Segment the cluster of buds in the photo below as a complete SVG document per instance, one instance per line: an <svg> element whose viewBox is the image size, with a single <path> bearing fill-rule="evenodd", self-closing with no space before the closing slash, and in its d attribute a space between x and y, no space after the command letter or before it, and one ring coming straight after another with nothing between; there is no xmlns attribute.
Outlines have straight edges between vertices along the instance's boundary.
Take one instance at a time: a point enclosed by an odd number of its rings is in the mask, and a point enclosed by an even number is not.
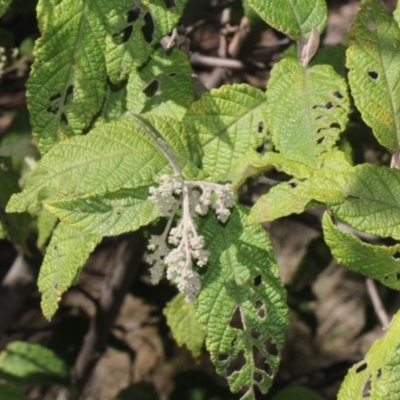
<svg viewBox="0 0 400 400"><path fill-rule="evenodd" d="M197 233L194 220L197 215L206 215L211 207L221 222L225 223L229 217L231 208L234 203L232 190L230 184L223 185L202 181L185 181L177 176L171 176L163 175L159 187L151 187L149 199L158 205L162 216L166 217L168 221L164 231L160 236L152 235L147 249L152 252L147 258L147 262L152 265L150 270L152 283L157 284L163 275L164 268L166 268L166 275L169 280L175 282L180 292L185 293L187 301L194 301L201 288L198 273L192 269L194 260L198 266L202 267L208 263L208 252L205 248L205 242L203 237ZM180 207L182 211L182 215L175 227L171 228L176 212Z"/></svg>

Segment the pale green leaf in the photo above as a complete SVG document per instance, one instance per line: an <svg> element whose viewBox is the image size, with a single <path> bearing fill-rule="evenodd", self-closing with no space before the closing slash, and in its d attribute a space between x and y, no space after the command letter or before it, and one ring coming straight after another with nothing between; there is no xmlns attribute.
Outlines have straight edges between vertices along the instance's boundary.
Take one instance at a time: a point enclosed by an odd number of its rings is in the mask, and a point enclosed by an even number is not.
<svg viewBox="0 0 400 400"><path fill-rule="evenodd" d="M219 374L227 376L227 367L232 373L227 377L233 393L246 388L242 399L255 399L254 389L257 385L264 394L268 390L277 371L284 342L284 334L288 321L285 293L279 277L279 271L274 259L271 245L265 232L260 226L246 226L247 211L240 207L236 207L226 225L220 224L216 218L210 215L200 223L199 230L206 240L206 248L210 251L209 264L201 279L202 289L195 303L196 313L206 332L206 346Z"/></svg>
<svg viewBox="0 0 400 400"><path fill-rule="evenodd" d="M37 246L42 249L46 244L50 238L53 231L58 221L58 218L47 210L46 208L42 208L38 216L37 223L38 233Z"/></svg>
<svg viewBox="0 0 400 400"><path fill-rule="evenodd" d="M20 341L10 342L0 354L0 378L5 379L10 382L20 385L46 384L55 383L68 383L68 369L65 363L51 350L38 344L33 344Z"/></svg>
<svg viewBox="0 0 400 400"><path fill-rule="evenodd" d="M383 166L378 166L367 164L362 164L351 169L347 176L346 182L343 188L343 193L346 197L346 201L339 204L329 204L336 217L351 225L356 229L383 237L392 237L396 239L400 239L400 198L399 194L400 184L400 171Z"/></svg>
<svg viewBox="0 0 400 400"><path fill-rule="evenodd" d="M302 213L305 209L314 208L319 204L327 204L331 205L340 204L344 202L346 198L346 193L344 189L348 174L351 172L351 167L346 160L343 153L336 151L335 152L327 153L320 157L322 167L309 175L308 179L299 180L293 179L288 182L284 182L272 187L268 193L260 197L254 206L252 207L248 222L253 224L272 220L295 213Z"/></svg>
<svg viewBox="0 0 400 400"><path fill-rule="evenodd" d="M202 349L204 343L205 335L204 331L197 321L195 310L193 304L185 301L185 296L182 294L177 294L167 305L164 310L164 314L167 320L167 323L175 339L180 346L185 345L192 353L194 357L200 357Z"/></svg>
<svg viewBox="0 0 400 400"><path fill-rule="evenodd" d="M384 336L373 344L364 359L352 367L346 377L340 389L338 396L338 400L362 400L366 398L370 400L398 400L400 397L400 386L399 382L400 368L400 339L399 335L400 327L400 311L393 318L391 323Z"/></svg>
<svg viewBox="0 0 400 400"><path fill-rule="evenodd" d="M0 385L0 398L10 400L27 400L27 398L23 392L17 387L13 385L4 383Z"/></svg>
<svg viewBox="0 0 400 400"><path fill-rule="evenodd" d="M158 208L155 204L147 199L149 196L149 187L145 187L132 190L128 189L122 189L116 192L98 196L81 199L75 199L64 201L51 201L45 202L45 207L62 221L75 228L86 233L96 234L100 236L111 236L118 235L122 233L135 231L141 227L149 224L160 216Z"/></svg>
<svg viewBox="0 0 400 400"><path fill-rule="evenodd" d="M265 105L265 96L263 92L242 83L241 85L227 85L204 94L199 100L193 103L184 119L185 131L191 135L198 135L203 151L203 169L220 181L227 180L230 173L236 163L238 158L247 152L257 148L265 139L265 128L266 124L263 109Z"/></svg>
<svg viewBox="0 0 400 400"><path fill-rule="evenodd" d="M376 246L364 243L359 239L352 235L339 229L333 224L329 215L325 213L323 220L324 238L332 253L336 260L343 266L353 271L370 277L395 290L400 290L400 261L395 259L394 256L400 249L400 245L390 247Z"/></svg>
<svg viewBox="0 0 400 400"><path fill-rule="evenodd" d="M398 85L400 78L400 71L398 67L400 63L400 28L393 18L378 0L363 0L355 23L350 33L350 44L347 54L347 66L350 71L348 75L351 91L357 107L360 111L364 120L373 130L375 135L380 143L392 152L399 150L400 132L400 98L398 94Z"/></svg>
<svg viewBox="0 0 400 400"><path fill-rule="evenodd" d="M274 144L279 152L283 154L286 158L290 158L314 167L318 166L317 156L325 152L330 151L337 141L341 132L345 129L347 123L350 104L345 80L336 73L330 65L316 65L306 69L297 61L290 59L282 59L272 70L267 92L267 106L268 126Z"/></svg>
<svg viewBox="0 0 400 400"><path fill-rule="evenodd" d="M248 2L268 24L285 33L297 41L302 37L309 38L313 26L317 27L320 34L324 30L327 19L327 8L325 0L279 0L279 5L276 0L248 0Z"/></svg>
<svg viewBox="0 0 400 400"><path fill-rule="evenodd" d="M145 62L153 51L154 46L166 35L170 33L177 23L183 12L187 0L176 0L169 2L171 6L167 7L165 0L157 0L137 2L133 4L131 0L121 0L113 3L113 9L108 13L107 18L108 29L109 33L106 38L106 54L107 72L110 78L113 83L127 79L129 75L135 67L139 66ZM102 0L101 2L106 7L110 0Z"/></svg>
<svg viewBox="0 0 400 400"><path fill-rule="evenodd" d="M42 199L46 198L48 189L55 188L58 193L52 193L52 200L58 200L85 197L113 192L123 188L133 188L145 186L154 183L154 178L157 174L170 173L172 170L157 143L151 139L146 130L134 120L128 117L123 117L116 121L100 125L88 135L75 137L68 141L60 143L42 158L37 169L29 178L23 192L12 197L7 209L12 212L18 212L34 206Z"/></svg>
<svg viewBox="0 0 400 400"><path fill-rule="evenodd" d="M141 113L149 113L181 120L194 98L194 94L191 73L191 67L187 54L176 48L173 48L167 51L161 46L152 56L146 64L136 72L129 76L127 91L127 106L128 110L138 114Z"/></svg>
<svg viewBox="0 0 400 400"><path fill-rule="evenodd" d="M65 291L72 285L76 284L81 270L90 254L101 240L101 236L97 235L84 233L77 229L62 222L60 222L55 229L49 245L47 248L45 257L41 267L38 282L39 291L43 294L41 304L44 316L49 319L53 316L58 307L58 302Z"/></svg>
<svg viewBox="0 0 400 400"><path fill-rule="evenodd" d="M0 16L1 16L6 12L8 8L11 3L12 0L0 0Z"/></svg>
<svg viewBox="0 0 400 400"><path fill-rule="evenodd" d="M48 152L55 143L80 134L89 127L94 117L101 109L104 99L107 79L106 74L104 50L104 42L106 34L104 23L104 10L99 9L98 0L64 1L55 3L47 0L41 0L38 4L38 14L42 35L36 42L34 53L35 59L27 86L27 96L33 132L39 148L42 153ZM113 7L110 2L108 8Z"/></svg>

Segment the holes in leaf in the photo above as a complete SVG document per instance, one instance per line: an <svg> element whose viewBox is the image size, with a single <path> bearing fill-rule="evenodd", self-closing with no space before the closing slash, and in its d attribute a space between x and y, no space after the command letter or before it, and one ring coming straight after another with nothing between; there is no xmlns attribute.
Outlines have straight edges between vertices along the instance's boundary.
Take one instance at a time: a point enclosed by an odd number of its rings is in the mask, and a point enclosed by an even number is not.
<svg viewBox="0 0 400 400"><path fill-rule="evenodd" d="M378 79L379 75L376 71L371 70L367 72L368 75L371 79L376 80Z"/></svg>
<svg viewBox="0 0 400 400"><path fill-rule="evenodd" d="M274 356L278 356L279 353L277 345L274 343L271 337L269 337L265 342L264 340L263 346L266 352L271 355Z"/></svg>
<svg viewBox="0 0 400 400"><path fill-rule="evenodd" d="M150 84L142 91L146 96L146 97L150 98L152 97L156 94L159 89L159 84L158 80L152 80Z"/></svg>
<svg viewBox="0 0 400 400"><path fill-rule="evenodd" d="M229 354L225 353L219 353L217 356L217 360L220 362L226 362L229 358Z"/></svg>
<svg viewBox="0 0 400 400"><path fill-rule="evenodd" d="M260 372L256 371L253 374L253 380L260 384L261 384L261 381L262 383L264 377L263 376Z"/></svg>
<svg viewBox="0 0 400 400"><path fill-rule="evenodd" d="M321 138L317 139L317 144L322 144L323 140L324 142L325 137L319 137Z"/></svg>
<svg viewBox="0 0 400 400"><path fill-rule="evenodd" d="M329 110L329 109L333 108L333 104L330 100L327 104L326 102L325 108Z"/></svg>
<svg viewBox="0 0 400 400"><path fill-rule="evenodd" d="M172 78L174 78L177 74L173 72L171 73L169 73L168 76Z"/></svg>
<svg viewBox="0 0 400 400"><path fill-rule="evenodd" d="M370 376L363 386L362 392L362 396L363 398L370 397L371 395L370 391L371 389L371 378Z"/></svg>
<svg viewBox="0 0 400 400"><path fill-rule="evenodd" d="M246 362L245 354L244 350L241 350L236 358L231 361L226 369L226 376L229 377L236 372L239 372L245 366Z"/></svg>
<svg viewBox="0 0 400 400"><path fill-rule="evenodd" d="M134 8L128 11L127 14L127 21L128 23L132 23L136 21L139 18L140 14L140 8L138 7L134 7Z"/></svg>
<svg viewBox="0 0 400 400"><path fill-rule="evenodd" d="M329 127L332 128L341 129L341 125L338 123L331 123Z"/></svg>
<svg viewBox="0 0 400 400"><path fill-rule="evenodd" d="M153 19L152 15L148 12L144 15L144 24L142 28L143 37L147 43L151 43L153 39L154 29L155 28Z"/></svg>
<svg viewBox="0 0 400 400"><path fill-rule="evenodd" d="M397 273L396 275L396 279L399 280L400 280L400 273Z"/></svg>
<svg viewBox="0 0 400 400"><path fill-rule="evenodd" d="M235 337L231 342L231 344L230 344L232 348L235 348L238 341L238 337Z"/></svg>
<svg viewBox="0 0 400 400"><path fill-rule="evenodd" d="M336 98L341 99L345 98L344 97L343 94L338 91L335 91L333 94Z"/></svg>
<svg viewBox="0 0 400 400"><path fill-rule="evenodd" d="M257 369L263 371L270 376L274 375L273 374L273 371L271 367L264 357L261 353L256 346L252 346L252 351L254 363Z"/></svg>
<svg viewBox="0 0 400 400"><path fill-rule="evenodd" d="M358 373L359 373L365 370L366 368L367 370L367 363L365 362L363 363L359 366L356 368L355 372Z"/></svg>
<svg viewBox="0 0 400 400"><path fill-rule="evenodd" d="M175 1L173 0L163 0L164 3L166 8L168 9L172 9L176 7Z"/></svg>
<svg viewBox="0 0 400 400"><path fill-rule="evenodd" d="M69 85L66 92L65 99L65 104L67 104L72 103L73 99L73 95L74 87L73 85Z"/></svg>
<svg viewBox="0 0 400 400"><path fill-rule="evenodd" d="M251 337L255 340L257 340L261 335L261 334L258 329L259 328L255 327L251 330Z"/></svg>
<svg viewBox="0 0 400 400"><path fill-rule="evenodd" d="M255 287L259 286L262 282L262 276L263 275L259 274L253 278L253 284Z"/></svg>
<svg viewBox="0 0 400 400"><path fill-rule="evenodd" d="M376 377L377 377L378 380L382 375L382 369L380 368L378 368Z"/></svg>
<svg viewBox="0 0 400 400"><path fill-rule="evenodd" d="M258 125L257 132L258 134L262 134L264 131L264 122L262 121L260 121Z"/></svg>
<svg viewBox="0 0 400 400"><path fill-rule="evenodd" d="M61 124L61 125L68 126L68 120L65 113L62 113L61 116L61 120L60 118Z"/></svg>
<svg viewBox="0 0 400 400"><path fill-rule="evenodd" d="M259 317L259 318L263 319L265 318L266 314L264 307L264 303L262 301L258 300L257 300L254 305L255 308Z"/></svg>
<svg viewBox="0 0 400 400"><path fill-rule="evenodd" d="M237 306L231 317L229 324L232 328L244 331L244 327L243 325L241 313L239 307Z"/></svg>

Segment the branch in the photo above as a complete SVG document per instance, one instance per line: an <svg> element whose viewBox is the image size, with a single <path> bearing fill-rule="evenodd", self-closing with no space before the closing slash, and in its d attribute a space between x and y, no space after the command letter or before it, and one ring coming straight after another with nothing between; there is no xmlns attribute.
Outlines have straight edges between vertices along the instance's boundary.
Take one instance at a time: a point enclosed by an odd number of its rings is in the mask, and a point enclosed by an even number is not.
<svg viewBox="0 0 400 400"><path fill-rule="evenodd" d="M372 303L375 312L383 328L387 328L390 322L390 319L383 305L378 292L374 281L370 278L366 278L366 283L367 291Z"/></svg>
<svg viewBox="0 0 400 400"><path fill-rule="evenodd" d="M141 232L137 233L122 241L111 255L107 266L107 270L112 271L109 275L105 277L102 287L96 315L91 321L88 332L85 337L74 367L73 375L77 386L81 392L90 377L92 372L105 350L110 333L123 301L134 279L141 264L142 258L146 249L146 241Z"/></svg>

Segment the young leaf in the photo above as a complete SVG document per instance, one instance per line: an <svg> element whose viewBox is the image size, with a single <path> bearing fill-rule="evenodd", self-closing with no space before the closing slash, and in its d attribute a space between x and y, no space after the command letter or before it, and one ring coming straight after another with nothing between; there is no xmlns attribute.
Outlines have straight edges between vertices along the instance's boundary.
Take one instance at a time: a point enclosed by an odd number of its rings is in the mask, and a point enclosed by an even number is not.
<svg viewBox="0 0 400 400"><path fill-rule="evenodd" d="M38 5L38 15L42 36L36 43L34 53L35 59L27 86L27 96L33 131L38 146L42 154L47 153L55 143L80 134L88 128L94 117L100 111L104 98L107 79L105 66L104 45L106 30L104 25L105 9L100 9L96 0L90 0L80 1L68 0L53 4L47 1L40 1ZM113 3L109 2L108 9L112 8Z"/></svg>
<svg viewBox="0 0 400 400"><path fill-rule="evenodd" d="M202 289L195 303L198 320L204 326L206 333L206 345L219 374L227 376L232 391L236 392L243 388L248 388L241 399L255 399L254 387L258 386L263 394L268 390L277 371L284 340L284 332L288 321L288 317L284 291L279 276L278 268L273 258L272 248L264 230L259 226L246 226L247 211L240 207L236 207L226 225L220 224L216 218L210 215L200 224L199 231L205 238L206 248L210 253L208 269L201 277Z"/></svg>
<svg viewBox="0 0 400 400"><path fill-rule="evenodd" d="M347 66L350 70L348 75L351 91L357 107L360 111L364 120L373 130L375 135L380 143L392 152L398 151L400 138L400 99L398 95L398 83L400 79L400 70L398 66L400 62L400 52L396 44L400 42L400 28L378 0L363 0L355 23L350 33L350 44L347 54Z"/></svg>
<svg viewBox="0 0 400 400"><path fill-rule="evenodd" d="M194 357L200 357L205 337L204 331L197 321L193 304L186 302L184 294L177 294L167 305L164 310L164 314L167 320L167 323L170 328L175 339L180 346L185 345L192 353Z"/></svg>
<svg viewBox="0 0 400 400"><path fill-rule="evenodd" d="M176 0L169 2L170 6L163 0L142 1L132 4L132 0L120 0L113 3L112 10L108 12L107 19L108 29L109 33L106 39L106 56L107 72L112 82L116 83L127 79L133 68L142 65L148 58L153 51L154 46L166 35L174 28L182 14L187 0ZM101 0L103 7L107 7L109 0Z"/></svg>
<svg viewBox="0 0 400 400"><path fill-rule="evenodd" d="M60 222L54 231L43 262L40 271L38 282L39 291L43 294L41 304L44 316L49 319L53 316L57 309L60 296L72 285L76 284L81 270L88 257L95 247L101 241L101 236L97 235L84 233L77 229L62 222Z"/></svg>
<svg viewBox="0 0 400 400"><path fill-rule="evenodd" d="M112 236L127 232L135 231L141 227L147 225L159 217L159 211L156 205L152 202L147 200L149 196L149 187L134 189L122 189L116 192L98 196L81 199L77 199L62 201L48 201L44 203L47 209L65 223L83 232L103 236Z"/></svg>
<svg viewBox="0 0 400 400"><path fill-rule="evenodd" d="M324 238L336 260L343 266L353 271L370 277L395 290L400 290L400 282L399 278L400 270L400 261L395 259L394 256L400 249L400 245L390 247L376 246L364 243L359 239L350 234L343 231L338 228L333 224L329 215L325 213L323 221Z"/></svg>
<svg viewBox="0 0 400 400"><path fill-rule="evenodd" d="M327 19L327 8L325 0L281 0L278 7L276 0L248 0L249 5L253 7L268 24L285 33L293 39L297 40L303 37L307 38L311 35L312 27L315 26L321 34L325 27Z"/></svg>
<svg viewBox="0 0 400 400"><path fill-rule="evenodd" d="M243 84L223 87L204 94L198 101L193 103L184 119L185 132L189 135L198 135L203 151L203 169L208 173L215 176L220 181L227 180L229 174L240 156L262 144L265 139L265 118L262 111L265 106L265 96L263 92L247 85Z"/></svg>
<svg viewBox="0 0 400 400"><path fill-rule="evenodd" d="M400 344L399 340L400 322L400 311L393 318L391 323L384 336L373 344L364 359L352 367L346 377L340 389L338 396L338 400L351 400L367 398L371 400L383 400L381 399L395 400L400 398L400 390L398 377L400 373Z"/></svg>
<svg viewBox="0 0 400 400"><path fill-rule="evenodd" d="M194 98L194 94L191 73L191 66L188 58L186 54L177 48L173 48L167 51L161 46L151 57L147 63L135 73L129 76L127 91L127 104L128 110L134 113L150 113L181 120Z"/></svg>
<svg viewBox="0 0 400 400"><path fill-rule="evenodd" d="M13 196L8 206L8 212L20 212L30 207L34 207L46 196L46 192L53 188L57 190L53 195L52 200L78 198L114 192L122 188L135 188L153 184L156 174L171 173L172 168L160 149L159 144L150 138L147 131L133 119L123 116L119 120L98 126L89 135L76 137L66 142L60 143L42 158L37 169L29 178L23 192Z"/></svg>
<svg viewBox="0 0 400 400"><path fill-rule="evenodd" d="M0 354L0 378L5 379L10 382L20 385L28 385L58 383L68 383L68 370L63 360L58 357L53 351L38 344L33 344L20 341L10 342Z"/></svg>
<svg viewBox="0 0 400 400"><path fill-rule="evenodd" d="M347 175L345 184L343 188L343 194L347 197L345 202L337 204L329 204L336 217L351 225L356 229L383 237L392 237L396 239L400 239L400 199L399 195L400 179L400 171L383 166L377 166L369 164L362 164L351 169Z"/></svg>
<svg viewBox="0 0 400 400"><path fill-rule="evenodd" d="M318 167L317 157L322 153L330 151L338 139L340 134L345 128L348 120L349 104L346 83L329 65L317 65L304 69L299 62L291 59L282 59L272 70L267 92L267 107L268 125L274 145L285 157L304 163L312 167Z"/></svg>

